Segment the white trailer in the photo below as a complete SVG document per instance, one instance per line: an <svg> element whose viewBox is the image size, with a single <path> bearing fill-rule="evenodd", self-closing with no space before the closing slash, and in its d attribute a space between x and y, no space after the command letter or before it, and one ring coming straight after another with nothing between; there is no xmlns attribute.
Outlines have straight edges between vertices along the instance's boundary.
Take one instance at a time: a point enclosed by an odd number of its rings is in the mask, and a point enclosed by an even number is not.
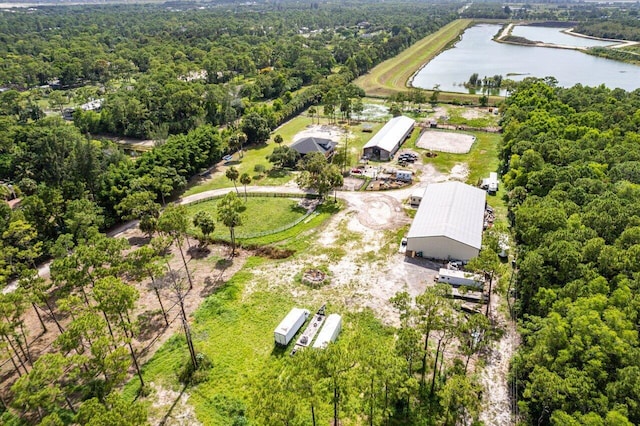
<svg viewBox="0 0 640 426"><path fill-rule="evenodd" d="M495 172L490 172L490 175L487 190L489 194L495 194L498 190L498 180L497 173Z"/></svg>
<svg viewBox="0 0 640 426"><path fill-rule="evenodd" d="M316 339L312 347L322 349L326 347L330 342L334 342L338 336L341 330L341 316L337 314L331 314L326 318L325 322Z"/></svg>
<svg viewBox="0 0 640 426"><path fill-rule="evenodd" d="M275 330L274 335L276 343L285 346L289 344L289 343L307 319L310 313L307 309L293 308L281 322Z"/></svg>
<svg viewBox="0 0 640 426"><path fill-rule="evenodd" d="M446 283L455 286L460 286L483 287L484 283L483 279L480 275L468 272L463 271L440 268L438 276L437 281L441 283Z"/></svg>

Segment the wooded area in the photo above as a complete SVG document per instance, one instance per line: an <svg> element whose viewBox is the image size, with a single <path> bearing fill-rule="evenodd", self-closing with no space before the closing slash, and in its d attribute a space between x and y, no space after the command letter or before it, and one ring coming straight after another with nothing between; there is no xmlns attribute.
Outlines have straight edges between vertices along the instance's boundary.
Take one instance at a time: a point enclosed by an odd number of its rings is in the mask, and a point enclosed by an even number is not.
<svg viewBox="0 0 640 426"><path fill-rule="evenodd" d="M529 424L604 424L628 425L640 423L640 350L638 338L640 303L639 293L640 265L640 90L629 93L619 89L576 87L563 90L529 78L508 99L503 121L504 133L501 155L505 172L504 183L508 189L510 217L518 244L517 263L517 311L522 323L523 348L512 363L512 378L517 390L520 412Z"/></svg>

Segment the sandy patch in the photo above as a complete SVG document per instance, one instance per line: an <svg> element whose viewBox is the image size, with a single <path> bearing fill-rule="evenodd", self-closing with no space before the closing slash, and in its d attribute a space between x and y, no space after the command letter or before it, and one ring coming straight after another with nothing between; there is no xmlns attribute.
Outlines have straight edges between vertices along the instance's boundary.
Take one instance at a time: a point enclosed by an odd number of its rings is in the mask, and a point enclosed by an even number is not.
<svg viewBox="0 0 640 426"><path fill-rule="evenodd" d="M149 384L155 393L155 398L152 398L151 412L163 413L161 418L153 418L150 416L149 420L151 424L162 424L166 426L198 426L203 424L198 421L193 407L188 404L189 394L185 392L179 392L164 388L154 383Z"/></svg>
<svg viewBox="0 0 640 426"><path fill-rule="evenodd" d="M468 153L476 139L475 136L461 133L429 130L425 130L418 140L416 145L421 148L436 151L452 153Z"/></svg>
<svg viewBox="0 0 640 426"><path fill-rule="evenodd" d="M486 425L507 426L515 424L513 416L511 391L508 381L510 362L520 343L520 338L517 332L515 324L504 316L497 307L503 303L503 297L494 292L491 302L491 317L505 332L499 341L493 343L484 357L486 364L480 372L480 381L486 390L483 394L483 409L479 417Z"/></svg>
<svg viewBox="0 0 640 426"><path fill-rule="evenodd" d="M293 142L309 137L313 137L329 139L336 142L340 142L344 141L345 130L339 126L331 125L308 125L306 129L296 134L293 138Z"/></svg>
<svg viewBox="0 0 640 426"><path fill-rule="evenodd" d="M468 177L469 173L469 169L467 163L458 163L452 167L449 177L449 180L455 180L465 182Z"/></svg>
<svg viewBox="0 0 640 426"><path fill-rule="evenodd" d="M487 108L464 108L461 113L462 117L469 120L474 119L483 118L491 114L488 110Z"/></svg>

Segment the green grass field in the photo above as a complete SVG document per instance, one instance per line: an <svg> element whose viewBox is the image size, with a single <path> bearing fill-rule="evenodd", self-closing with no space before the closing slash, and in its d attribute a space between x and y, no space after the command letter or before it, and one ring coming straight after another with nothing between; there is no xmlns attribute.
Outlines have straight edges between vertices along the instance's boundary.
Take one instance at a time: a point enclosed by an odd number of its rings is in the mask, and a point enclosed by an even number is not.
<svg viewBox="0 0 640 426"><path fill-rule="evenodd" d="M242 213L243 223L241 226L237 227L235 231L238 238L242 238L243 235L255 234L280 228L293 222L300 218L306 213L305 209L299 206L299 200L286 198L264 197L248 197L244 205L244 209ZM207 211L215 218L217 214L217 204L220 199L215 199L200 203L188 205L187 209L189 217L189 223L191 223L191 219L198 211ZM216 228L213 234L213 239L229 239L229 229L225 227L220 223L217 223ZM244 200L241 187L240 190L240 197ZM192 227L191 232L196 232L195 228Z"/></svg>
<svg viewBox="0 0 640 426"><path fill-rule="evenodd" d="M206 381L186 389L189 395L188 404L193 407L199 421L206 425L229 425L242 418L245 412L251 413L258 382L266 372L283 367L283 363L296 361L288 357L291 345L286 349L275 347L273 339L273 330L293 306L304 307L313 312L318 308L318 296L298 281L287 282L284 289L274 289L271 275L263 273L262 268L278 268L278 262L256 257L250 257L242 269L213 294L206 299L193 315L192 330L196 351L205 355L212 362L212 367L206 374ZM187 347L182 333L178 333L163 345L143 368L144 382L179 393L183 386L179 381L179 374L189 362ZM340 312L344 319L343 331L340 336L341 342L365 336L381 345L393 345L393 332L389 327L385 327L367 310L357 313L350 313L341 306L341 296L332 290L321 296L322 303L327 303L328 312ZM332 394L328 393L318 405L316 414L321 424L328 424L331 408L329 402ZM302 233L295 240L305 248L310 247L318 236L317 228L319 224L315 223L316 230ZM123 392L129 398L134 398L139 388L139 381L131 380ZM166 414L166 409L148 405L152 416L161 417ZM294 301L292 291L300 295Z"/></svg>

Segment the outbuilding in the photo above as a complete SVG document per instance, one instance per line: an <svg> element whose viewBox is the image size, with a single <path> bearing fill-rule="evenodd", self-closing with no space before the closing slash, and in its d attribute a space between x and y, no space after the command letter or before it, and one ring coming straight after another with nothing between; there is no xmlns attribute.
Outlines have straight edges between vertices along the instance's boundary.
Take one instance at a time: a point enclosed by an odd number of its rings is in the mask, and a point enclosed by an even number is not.
<svg viewBox="0 0 640 426"><path fill-rule="evenodd" d="M415 125L415 120L405 116L398 116L387 122L367 143L363 149L363 155L368 158L386 161L390 160L395 153L397 152L401 145L411 134Z"/></svg>
<svg viewBox="0 0 640 426"><path fill-rule="evenodd" d="M295 150L303 157L312 152L321 152L326 158L330 158L335 152L335 147L337 146L337 142L329 139L312 137L307 137L299 140L290 145L290 148Z"/></svg>
<svg viewBox="0 0 640 426"><path fill-rule="evenodd" d="M484 219L486 192L480 189L460 182L449 182L429 184L424 192L423 196L408 234L407 249L406 253L410 255L438 259L453 259L466 261L477 256L481 248Z"/></svg>
<svg viewBox="0 0 640 426"><path fill-rule="evenodd" d="M410 197L410 204L412 207L416 207L420 205L423 195L424 197L425 188L423 187L417 187L412 193Z"/></svg>

